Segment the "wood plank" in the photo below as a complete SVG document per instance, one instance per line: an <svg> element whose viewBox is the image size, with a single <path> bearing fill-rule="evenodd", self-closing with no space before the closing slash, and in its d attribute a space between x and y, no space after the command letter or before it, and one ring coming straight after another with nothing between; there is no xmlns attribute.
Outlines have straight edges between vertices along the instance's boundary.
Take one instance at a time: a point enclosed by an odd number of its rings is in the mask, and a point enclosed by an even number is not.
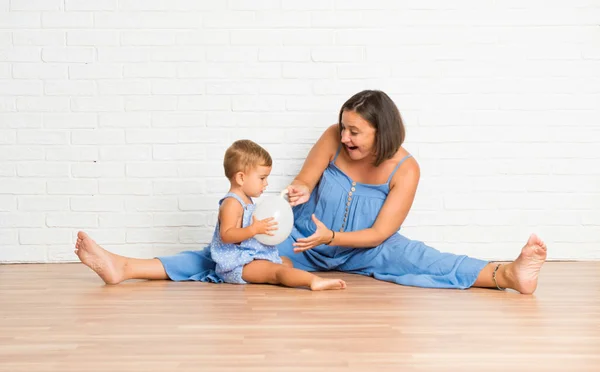
<svg viewBox="0 0 600 372"><path fill-rule="evenodd" d="M486 289L454 290L405 287L355 275L325 272L326 277L340 276L349 283L347 290L318 292L265 285L238 285L159 281L129 281L116 286L106 286L83 264L0 265L0 371L199 371L360 371L377 370L410 371L566 371L599 371L600 364L600 262L549 262L543 267L537 292L532 296Z"/></svg>

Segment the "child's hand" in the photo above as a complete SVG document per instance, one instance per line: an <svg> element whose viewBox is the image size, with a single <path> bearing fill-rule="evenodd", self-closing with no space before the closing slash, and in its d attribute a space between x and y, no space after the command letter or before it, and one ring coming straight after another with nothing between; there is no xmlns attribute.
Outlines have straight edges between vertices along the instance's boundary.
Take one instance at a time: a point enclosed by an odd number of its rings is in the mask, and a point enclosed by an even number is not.
<svg viewBox="0 0 600 372"><path fill-rule="evenodd" d="M277 230L277 222L275 222L273 216L262 220L257 220L255 216L251 216L253 221L250 227L251 227L254 235L260 234L264 234L272 236L274 235L273 231Z"/></svg>

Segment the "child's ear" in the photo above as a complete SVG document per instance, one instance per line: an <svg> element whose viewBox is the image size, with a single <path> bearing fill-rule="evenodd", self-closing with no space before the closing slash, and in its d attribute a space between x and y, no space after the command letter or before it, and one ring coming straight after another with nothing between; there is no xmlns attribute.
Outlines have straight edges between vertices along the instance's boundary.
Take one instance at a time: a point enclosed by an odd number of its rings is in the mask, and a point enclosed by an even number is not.
<svg viewBox="0 0 600 372"><path fill-rule="evenodd" d="M243 172L237 172L235 175L235 179L237 184L241 186L244 182L245 176Z"/></svg>

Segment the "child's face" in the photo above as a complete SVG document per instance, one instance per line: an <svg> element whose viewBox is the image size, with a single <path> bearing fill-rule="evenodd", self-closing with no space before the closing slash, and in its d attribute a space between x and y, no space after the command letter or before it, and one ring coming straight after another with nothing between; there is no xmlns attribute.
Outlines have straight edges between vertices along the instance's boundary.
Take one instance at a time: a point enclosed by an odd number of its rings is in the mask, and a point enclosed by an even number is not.
<svg viewBox="0 0 600 372"><path fill-rule="evenodd" d="M251 197L259 197L265 190L268 185L267 179L271 171L271 167L263 166L257 166L247 173L243 185L243 190L245 194Z"/></svg>

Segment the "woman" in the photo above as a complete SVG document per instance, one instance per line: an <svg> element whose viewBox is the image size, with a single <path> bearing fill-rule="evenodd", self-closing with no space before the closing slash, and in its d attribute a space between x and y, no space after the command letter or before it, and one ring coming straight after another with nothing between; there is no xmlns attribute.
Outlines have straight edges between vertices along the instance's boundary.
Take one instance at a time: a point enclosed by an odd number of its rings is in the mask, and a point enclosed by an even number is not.
<svg viewBox="0 0 600 372"><path fill-rule="evenodd" d="M290 204L294 207L295 222L291 236L278 246L280 255L289 257L296 268L311 271L333 270L372 276L378 279L405 285L435 288L457 288L482 287L503 289L511 288L525 294L532 294L537 287L538 275L546 257L546 245L535 234L531 236L514 262L505 265L495 264L461 255L442 253L420 242L408 239L398 232L412 205L420 176L419 165L402 146L405 131L398 108L387 95L380 91L363 91L350 98L340 109L338 124L330 126L312 148L299 174L288 188ZM80 231L75 251L82 262L94 270L106 283L115 284L127 279L155 279L221 281L214 273L214 265L207 250L181 253L177 255L144 260L128 258L112 254L99 246L84 233Z"/></svg>

